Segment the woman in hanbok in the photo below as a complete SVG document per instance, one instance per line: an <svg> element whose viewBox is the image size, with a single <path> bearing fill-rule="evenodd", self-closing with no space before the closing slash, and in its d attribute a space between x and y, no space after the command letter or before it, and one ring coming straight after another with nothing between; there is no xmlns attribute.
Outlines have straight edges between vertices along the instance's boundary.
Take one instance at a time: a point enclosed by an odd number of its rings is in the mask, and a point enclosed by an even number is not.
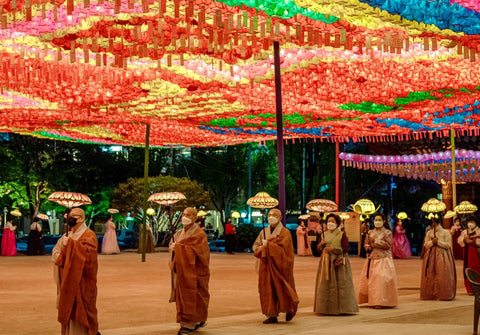
<svg viewBox="0 0 480 335"><path fill-rule="evenodd" d="M457 260L463 260L464 256L464 251L463 247L459 244L458 240L462 233L462 228L460 222L460 218L456 217L455 218L452 227L450 228L450 232L452 236L452 243L454 259Z"/></svg>
<svg viewBox="0 0 480 335"><path fill-rule="evenodd" d="M367 305L375 308L390 307L395 307L398 301L397 286L397 277L394 265L391 251L393 238L390 230L385 228L386 218L383 213L377 213L374 217L374 229L370 230L365 239L365 248L367 252L367 258L362 269L360 281L358 302L359 304L368 303Z"/></svg>
<svg viewBox="0 0 480 335"><path fill-rule="evenodd" d="M402 212L397 215L398 219L393 239L392 250L392 254L393 258L404 259L410 258L412 254L410 244L408 238L406 237L405 230L403 224L404 220L408 219L406 212Z"/></svg>
<svg viewBox="0 0 480 335"><path fill-rule="evenodd" d="M339 216L335 214L329 214L326 219L327 225L327 229L322 235L318 247L322 252L317 273L314 306L314 312L326 315L354 314L358 313L358 306L354 290L351 268L348 254L349 244L345 233L339 230L341 220Z"/></svg>
<svg viewBox="0 0 480 335"><path fill-rule="evenodd" d="M442 228L440 221L436 214L430 213L427 218L429 219L431 228L426 234L424 241L425 254L423 258L420 291L420 300L454 300L456 293L456 271L453 256L451 235L449 231Z"/></svg>
<svg viewBox="0 0 480 335"><path fill-rule="evenodd" d="M480 274L480 258L478 252L480 245L480 232L479 221L477 217L472 215L467 218L467 229L463 231L458 239L458 243L464 249L463 266L464 270L467 268L471 268ZM472 295L472 291L470 283L466 277L464 272L464 283L468 294Z"/></svg>
<svg viewBox="0 0 480 335"><path fill-rule="evenodd" d="M307 234L308 230L305 226L304 222L305 221L301 220L299 226L298 226L296 231L297 241L297 255L304 256L311 256L312 252L309 239Z"/></svg>
<svg viewBox="0 0 480 335"><path fill-rule="evenodd" d="M111 216L109 218L105 223L106 229L102 242L102 254L119 254L120 250L117 242L116 227Z"/></svg>
<svg viewBox="0 0 480 335"><path fill-rule="evenodd" d="M14 230L18 227L12 225L12 221L8 220L5 225L4 227L1 245L1 255L4 256L15 256L17 253L15 234Z"/></svg>
<svg viewBox="0 0 480 335"><path fill-rule="evenodd" d="M32 223L30 226L30 230L27 251L27 255L45 255L45 250L44 241L42 231L42 227L39 223L40 219L38 218L34 218Z"/></svg>

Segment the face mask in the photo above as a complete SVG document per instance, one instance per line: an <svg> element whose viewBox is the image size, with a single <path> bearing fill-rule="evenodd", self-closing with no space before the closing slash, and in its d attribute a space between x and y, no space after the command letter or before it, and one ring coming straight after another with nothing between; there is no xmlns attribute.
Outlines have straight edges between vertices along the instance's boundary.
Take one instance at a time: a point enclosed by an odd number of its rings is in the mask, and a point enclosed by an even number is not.
<svg viewBox="0 0 480 335"><path fill-rule="evenodd" d="M73 217L67 217L67 223L70 227L74 227L77 223L77 219Z"/></svg>
<svg viewBox="0 0 480 335"><path fill-rule="evenodd" d="M469 229L474 229L476 226L477 225L473 222L468 222L467 225Z"/></svg>
<svg viewBox="0 0 480 335"><path fill-rule="evenodd" d="M331 231L335 230L337 228L337 224L333 222L328 222L327 225L327 229Z"/></svg>
<svg viewBox="0 0 480 335"><path fill-rule="evenodd" d="M278 222L279 221L276 217L272 216L268 217L268 223L272 225L273 226L275 226Z"/></svg>
<svg viewBox="0 0 480 335"><path fill-rule="evenodd" d="M383 221L379 220L381 221L375 220L374 222L374 226L377 228L381 228L384 224Z"/></svg>
<svg viewBox="0 0 480 335"><path fill-rule="evenodd" d="M188 225L192 223L192 220L191 219L186 217L182 217L182 224L184 225Z"/></svg>

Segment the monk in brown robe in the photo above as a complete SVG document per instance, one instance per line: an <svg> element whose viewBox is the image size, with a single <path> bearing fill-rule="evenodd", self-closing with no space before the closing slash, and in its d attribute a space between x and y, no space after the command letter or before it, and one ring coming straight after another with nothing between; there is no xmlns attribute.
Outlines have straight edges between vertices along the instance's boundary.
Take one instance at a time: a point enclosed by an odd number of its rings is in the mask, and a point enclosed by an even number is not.
<svg viewBox="0 0 480 335"><path fill-rule="evenodd" d="M269 226L263 229L258 236L253 246L254 256L259 258L259 292L262 311L268 318L262 322L266 324L274 323L278 323L278 318L279 313L286 313L286 321L290 321L295 316L299 301L295 288L293 273L294 259L294 250L290 232L281 223L282 216L280 210L276 209L271 209L268 214L268 218Z"/></svg>
<svg viewBox="0 0 480 335"><path fill-rule="evenodd" d="M170 267L172 271L172 290L170 302L176 302L177 316L177 322L179 322L181 327L177 334L189 334L206 325L207 315L208 315L209 293L208 289L210 273L209 272L209 265L210 255L207 237L206 233L195 222L197 219L197 210L191 207L186 207L182 216L183 229L175 233L170 243L169 247L171 255Z"/></svg>
<svg viewBox="0 0 480 335"><path fill-rule="evenodd" d="M78 334L93 335L99 334L98 327L96 303L97 291L97 270L98 266L97 259L98 241L95 233L84 224L85 212L79 208L73 208L66 219L70 230L60 238L52 252L52 258L55 263L55 278L57 285L57 298L58 320L61 324L63 334L74 335Z"/></svg>

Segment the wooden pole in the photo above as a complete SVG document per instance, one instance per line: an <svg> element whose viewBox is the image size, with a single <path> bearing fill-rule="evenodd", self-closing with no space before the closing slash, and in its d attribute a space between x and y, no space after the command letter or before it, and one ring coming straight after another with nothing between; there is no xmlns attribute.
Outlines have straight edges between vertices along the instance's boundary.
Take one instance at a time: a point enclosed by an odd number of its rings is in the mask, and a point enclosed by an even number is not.
<svg viewBox="0 0 480 335"><path fill-rule="evenodd" d="M148 185L149 163L149 144L150 128L150 124L146 124L146 132L145 149L144 172L144 179L143 202L143 208L142 231L142 262L145 262L146 256L146 235L147 231L146 226L146 216L148 193Z"/></svg>

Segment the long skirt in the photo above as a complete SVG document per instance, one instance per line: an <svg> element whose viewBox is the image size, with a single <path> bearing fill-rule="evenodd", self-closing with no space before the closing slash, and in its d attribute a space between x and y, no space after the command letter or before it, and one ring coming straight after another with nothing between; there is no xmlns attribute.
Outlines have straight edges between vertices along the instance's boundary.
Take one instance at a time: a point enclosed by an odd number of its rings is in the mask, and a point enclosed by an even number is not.
<svg viewBox="0 0 480 335"><path fill-rule="evenodd" d="M358 302L360 304L367 303L370 306L396 307L398 299L397 288L397 279L396 272L392 257L383 257L385 258L373 259L367 259L365 262L361 273Z"/></svg>
<svg viewBox="0 0 480 335"><path fill-rule="evenodd" d="M420 295L420 300L453 300L456 295L456 270L452 250L450 249L445 249L438 246L433 246L429 249L426 249L423 259L421 280Z"/></svg>
<svg viewBox="0 0 480 335"><path fill-rule="evenodd" d="M8 229L4 229L1 245L1 255L4 256L15 256L17 253L15 234L12 230Z"/></svg>

